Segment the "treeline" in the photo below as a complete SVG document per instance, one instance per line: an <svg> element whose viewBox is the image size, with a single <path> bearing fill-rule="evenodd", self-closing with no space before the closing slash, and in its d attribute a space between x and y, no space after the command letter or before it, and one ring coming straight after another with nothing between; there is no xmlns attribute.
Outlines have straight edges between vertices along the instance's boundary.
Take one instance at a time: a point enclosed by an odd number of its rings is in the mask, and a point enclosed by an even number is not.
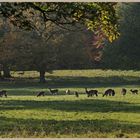
<svg viewBox="0 0 140 140"><path fill-rule="evenodd" d="M120 3L118 6L118 12L120 19L119 21L120 25L119 29L120 31L120 36L117 40L112 43L108 43L107 42L106 47L104 47L102 60L100 63L100 68L118 69L131 70L140 70L140 38L139 40L140 34L140 3Z"/></svg>

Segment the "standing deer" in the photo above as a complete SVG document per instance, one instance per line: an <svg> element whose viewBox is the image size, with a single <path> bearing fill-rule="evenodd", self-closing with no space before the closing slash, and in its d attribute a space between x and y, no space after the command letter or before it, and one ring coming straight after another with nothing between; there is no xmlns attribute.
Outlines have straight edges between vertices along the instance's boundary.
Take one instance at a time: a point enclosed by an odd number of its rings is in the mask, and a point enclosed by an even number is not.
<svg viewBox="0 0 140 140"><path fill-rule="evenodd" d="M122 95L126 95L127 90L124 88L122 88L121 93Z"/></svg>
<svg viewBox="0 0 140 140"><path fill-rule="evenodd" d="M37 93L37 97L41 96L45 96L45 92L44 91L40 91L42 92Z"/></svg>
<svg viewBox="0 0 140 140"><path fill-rule="evenodd" d="M49 88L50 91L52 95L58 94L58 89L53 89Z"/></svg>
<svg viewBox="0 0 140 140"><path fill-rule="evenodd" d="M75 92L75 96L78 97L79 97L79 93L76 91Z"/></svg>
<svg viewBox="0 0 140 140"><path fill-rule="evenodd" d="M66 91L66 94L70 95L70 90L68 88Z"/></svg>
<svg viewBox="0 0 140 140"><path fill-rule="evenodd" d="M85 90L88 96L89 97L94 95L98 96L98 91L96 90L90 90L88 91L86 87Z"/></svg>
<svg viewBox="0 0 140 140"><path fill-rule="evenodd" d="M138 94L138 90L131 90L133 89L129 90L134 94Z"/></svg>

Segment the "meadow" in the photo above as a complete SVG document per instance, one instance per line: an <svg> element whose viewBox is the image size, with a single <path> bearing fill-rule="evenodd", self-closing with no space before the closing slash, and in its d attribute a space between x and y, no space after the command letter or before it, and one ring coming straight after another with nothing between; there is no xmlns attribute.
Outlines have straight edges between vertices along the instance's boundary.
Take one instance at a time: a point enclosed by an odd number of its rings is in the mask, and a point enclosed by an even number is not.
<svg viewBox="0 0 140 140"><path fill-rule="evenodd" d="M140 89L140 71L133 71L91 70L58 70L51 74L46 74L46 78L47 80L45 84L38 83L38 72L25 72L24 74L20 74L20 72L12 72L12 76L15 76L14 80L9 81L7 80L0 82L0 90L4 89L8 91L8 98L0 97L0 137L88 137L97 138L106 137L110 138L129 137L140 137L140 93L137 95L132 95L129 89ZM87 97L84 87L88 87L88 89L97 89L100 93L98 97ZM102 97L102 93L108 88L112 88L115 89L116 95L115 97ZM47 87L55 88L59 88L59 95L51 95ZM44 97L36 97L36 92L45 91L47 95ZM122 96L120 93L122 87L127 88L128 92L126 96ZM69 88L72 92L71 95L65 95L65 90ZM79 98L76 98L73 92L77 90L80 94Z"/></svg>

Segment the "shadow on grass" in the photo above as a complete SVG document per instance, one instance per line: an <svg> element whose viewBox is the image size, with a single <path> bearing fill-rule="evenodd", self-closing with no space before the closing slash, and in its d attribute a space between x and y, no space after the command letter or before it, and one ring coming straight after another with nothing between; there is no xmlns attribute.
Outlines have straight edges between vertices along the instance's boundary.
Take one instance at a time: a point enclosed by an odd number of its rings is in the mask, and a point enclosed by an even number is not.
<svg viewBox="0 0 140 140"><path fill-rule="evenodd" d="M15 81L9 82L1 82L0 87L1 88L10 88L14 87L15 88L24 87L44 88L53 87L58 88L63 87L67 88L68 87L80 87L78 88L85 87L101 87L116 86L121 85L119 86L128 85L134 84L132 85L139 84L140 84L140 78L135 76L117 76L103 77L97 76L99 77L83 77L65 76L48 76L46 80L46 83L42 84L38 83L36 78L31 79L25 78L16 79Z"/></svg>
<svg viewBox="0 0 140 140"><path fill-rule="evenodd" d="M117 101L104 100L96 99L86 99L82 100L68 101L61 100L57 101L45 101L25 100L27 101L19 100L1 100L0 105L0 110L18 110L33 109L37 110L43 109L45 110L50 109L62 111L71 112L83 112L81 111L88 112L121 112L136 113L140 112L140 106L138 105L132 104L127 102Z"/></svg>
<svg viewBox="0 0 140 140"><path fill-rule="evenodd" d="M140 124L130 124L129 122L125 122L121 121L108 119L102 120L58 120L60 121L54 120L48 120L49 118L45 120L41 119L42 120L36 119L26 119L16 118L18 119L12 118L0 117L0 122L1 120L0 127L0 136L5 134L12 133L11 137L17 137L17 135L20 135L20 137L31 137L37 135L37 137L40 137L43 131L43 137L51 136L52 137L64 137L60 135L64 135L68 137L79 137L85 135L84 137L128 137L128 133L129 134L137 133L137 136L140 136ZM112 135L108 134L112 133Z"/></svg>
<svg viewBox="0 0 140 140"><path fill-rule="evenodd" d="M79 86L83 85L87 85L95 87L93 86L96 85L94 86L106 85L104 86L111 84L111 85L114 84L121 84L119 85L128 84L136 84L140 83L140 78L135 76L115 76L103 77L97 76L99 77L84 77L78 76L80 77L68 76L48 76L49 80L50 78L50 83L53 84L59 83L61 85L71 85L75 86L79 85Z"/></svg>

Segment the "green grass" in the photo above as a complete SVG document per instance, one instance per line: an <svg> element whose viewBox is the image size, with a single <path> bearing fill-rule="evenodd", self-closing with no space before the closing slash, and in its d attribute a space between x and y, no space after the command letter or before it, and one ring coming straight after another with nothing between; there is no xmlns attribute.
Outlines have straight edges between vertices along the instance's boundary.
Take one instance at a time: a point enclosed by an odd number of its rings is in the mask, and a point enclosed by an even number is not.
<svg viewBox="0 0 140 140"><path fill-rule="evenodd" d="M18 79L12 82L0 82L0 89L6 89L8 92L8 98L0 98L0 137L94 137L136 137L140 137L140 95L132 95L130 92L124 97L120 95L120 91L123 86L128 89L133 88L140 89L139 80L140 72L128 71L119 71L85 70L81 71L75 70L77 71L55 71L54 74L47 74L47 83L41 84L37 83L36 80L37 73L31 74L33 73L28 72L20 78L20 81L17 73L14 74ZM101 93L98 97L92 97L88 98L84 93L84 87L89 87L89 89L98 89L102 93L107 88L114 88L116 92L116 97L102 97ZM59 87L59 95L55 96L50 95L47 87ZM73 95L64 95L66 89L70 89L72 92L77 91L81 93L79 98L77 98ZM34 93L41 90L46 91L47 96L37 98ZM32 78L28 79L29 73Z"/></svg>
<svg viewBox="0 0 140 140"><path fill-rule="evenodd" d="M119 84L117 85L124 84L140 84L140 71L133 71L131 70L127 71L123 71L101 70L56 70L58 71L54 71L53 74L46 73L47 86L56 86L60 87L72 86L70 87L76 86L83 87L83 85L92 86L93 88L93 84L97 86L100 84L100 85L104 86L108 84ZM19 83L23 82L27 83L27 82L31 83L36 82L38 81L39 73L34 71L27 71L22 75L20 75L19 72L12 72L12 77L13 75L18 82Z"/></svg>

